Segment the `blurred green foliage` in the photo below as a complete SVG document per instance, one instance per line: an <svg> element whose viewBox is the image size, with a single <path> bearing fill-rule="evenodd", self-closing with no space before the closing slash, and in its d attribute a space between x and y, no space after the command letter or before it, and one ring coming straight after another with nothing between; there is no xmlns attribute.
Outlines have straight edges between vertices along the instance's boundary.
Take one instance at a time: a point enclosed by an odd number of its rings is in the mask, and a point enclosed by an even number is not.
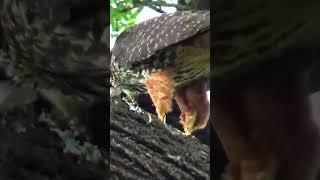
<svg viewBox="0 0 320 180"><path fill-rule="evenodd" d="M142 9L142 7L137 7L135 1L136 0L110 0L111 5L110 12L110 23L112 28L111 37L111 38L115 38L118 34L120 32L127 28L135 23L136 17Z"/></svg>
<svg viewBox="0 0 320 180"><path fill-rule="evenodd" d="M165 13L165 12L162 7L173 7L179 10L177 11L194 9L199 1L200 0L178 0L178 4L171 3L165 0L110 0L110 24L112 28L111 34L111 38L116 38L119 34L121 32L125 29L135 24L137 15L139 14L144 7L148 7L160 13Z"/></svg>

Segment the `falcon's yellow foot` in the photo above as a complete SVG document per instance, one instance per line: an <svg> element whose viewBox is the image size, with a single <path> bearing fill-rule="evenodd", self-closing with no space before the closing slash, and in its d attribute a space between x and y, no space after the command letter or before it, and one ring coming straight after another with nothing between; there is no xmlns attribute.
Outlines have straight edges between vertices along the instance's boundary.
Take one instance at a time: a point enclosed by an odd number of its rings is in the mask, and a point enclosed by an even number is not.
<svg viewBox="0 0 320 180"><path fill-rule="evenodd" d="M157 109L156 110L157 114L160 121L163 122L164 122L166 118L166 114L164 112Z"/></svg>
<svg viewBox="0 0 320 180"><path fill-rule="evenodd" d="M183 127L184 131L186 135L191 135L192 132L194 127L195 122L197 118L197 112L191 112L193 113L187 112L183 112L185 113L181 113L180 118L180 123Z"/></svg>
<svg viewBox="0 0 320 180"><path fill-rule="evenodd" d="M156 110L159 120L164 124L165 128L170 130L170 128L168 124L166 122L166 112L172 111L171 110L171 106L169 110L168 106L164 106L163 104L167 105L166 104L166 102L163 102L166 100L158 101L160 100L156 101L158 106L156 106Z"/></svg>
<svg viewBox="0 0 320 180"><path fill-rule="evenodd" d="M158 112L158 109L157 111L158 117L160 121L164 124L165 127L169 127L168 126L166 122L166 114L162 112Z"/></svg>
<svg viewBox="0 0 320 180"><path fill-rule="evenodd" d="M181 111L180 120L180 122L184 128L185 134L189 135L194 131L198 129L202 129L205 128L209 119L210 111L210 105L208 101L207 94L206 89L207 91L207 86L206 81L201 80L197 80L178 90L175 97L177 103Z"/></svg>

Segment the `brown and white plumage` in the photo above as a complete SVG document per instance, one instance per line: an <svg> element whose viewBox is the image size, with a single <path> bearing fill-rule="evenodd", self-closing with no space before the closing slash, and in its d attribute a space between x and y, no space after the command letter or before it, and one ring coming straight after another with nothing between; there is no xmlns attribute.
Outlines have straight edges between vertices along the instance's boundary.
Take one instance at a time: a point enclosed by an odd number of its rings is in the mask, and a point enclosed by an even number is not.
<svg viewBox="0 0 320 180"><path fill-rule="evenodd" d="M146 21L131 27L120 34L112 51L112 57L111 68L112 74L111 81L113 85L120 88L128 95L134 99L135 95L141 93L148 93L151 97L156 109L159 119L163 121L166 113L171 112L172 100L175 99L180 107L181 113L180 119L186 133L189 134L196 129L204 128L207 123L209 116L209 105L206 94L210 67L210 15L209 11L183 11L170 14L166 14Z"/></svg>

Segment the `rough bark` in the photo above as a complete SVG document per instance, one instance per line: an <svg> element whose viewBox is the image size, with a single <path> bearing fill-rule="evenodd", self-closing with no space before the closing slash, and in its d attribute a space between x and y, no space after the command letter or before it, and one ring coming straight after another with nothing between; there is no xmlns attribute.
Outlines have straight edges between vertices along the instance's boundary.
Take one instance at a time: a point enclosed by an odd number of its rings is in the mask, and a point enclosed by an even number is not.
<svg viewBox="0 0 320 180"><path fill-rule="evenodd" d="M75 1L71 0L41 1L0 0L0 123L0 179L9 180L19 179L45 180L49 179L56 180L66 180L72 179L87 180L92 179L103 180L107 179L107 170L106 133L107 129L105 117L107 112L106 103L101 103L107 93L106 80L107 62L109 57L106 51L107 33L103 33L107 23L109 13L103 8L105 3L98 1ZM27 92L21 90L21 86L35 94L35 98L30 98ZM78 112L87 116L78 116ZM76 122L76 126L72 125L71 121ZM43 96L47 94L47 99Z"/></svg>
<svg viewBox="0 0 320 180"><path fill-rule="evenodd" d="M153 121L148 124L148 115L135 112L130 110L128 106L118 97L113 97L111 106L110 129L110 163L111 179L198 179L210 179L210 147L200 142L197 138L184 136L181 132L174 130L168 130L160 123L154 115L150 115Z"/></svg>
<svg viewBox="0 0 320 180"><path fill-rule="evenodd" d="M0 148L0 159L1 163L0 170L0 179L11 180L29 179L36 180L45 180L49 179L58 180L76 179L83 180L93 179L104 180L108 177L105 171L106 164L101 161L96 163L87 161L75 154L68 152L64 152L66 149L64 141L52 130L46 122L38 121L38 116L34 112L32 106L28 105L22 109L15 110L5 115L1 115L0 134L0 139L1 143Z"/></svg>

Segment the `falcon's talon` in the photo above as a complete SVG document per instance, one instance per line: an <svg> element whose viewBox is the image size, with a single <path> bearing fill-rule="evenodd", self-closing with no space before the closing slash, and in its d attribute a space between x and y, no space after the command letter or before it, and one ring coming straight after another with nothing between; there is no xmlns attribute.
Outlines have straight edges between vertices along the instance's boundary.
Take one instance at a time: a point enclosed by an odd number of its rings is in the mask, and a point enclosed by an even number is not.
<svg viewBox="0 0 320 180"><path fill-rule="evenodd" d="M165 126L167 126L166 119L167 115L165 114L164 113L163 119L164 120L162 120Z"/></svg>
<svg viewBox="0 0 320 180"><path fill-rule="evenodd" d="M158 113L158 117L160 121L165 123L166 118L166 114L164 113Z"/></svg>
<svg viewBox="0 0 320 180"><path fill-rule="evenodd" d="M182 132L185 137L193 136L192 135L192 133L186 132Z"/></svg>
<svg viewBox="0 0 320 180"><path fill-rule="evenodd" d="M167 130L172 131L172 129L176 129L171 126L172 125L167 124L166 119L166 118L167 117L165 113L163 120L163 124L164 126Z"/></svg>
<svg viewBox="0 0 320 180"><path fill-rule="evenodd" d="M194 125L197 117L197 112L194 112L193 114L192 112L190 116L186 116L186 119L183 125L184 127L184 131L187 135L191 135L194 129Z"/></svg>
<svg viewBox="0 0 320 180"><path fill-rule="evenodd" d="M153 120L150 114L148 112L148 120L147 124L149 124L153 122Z"/></svg>

